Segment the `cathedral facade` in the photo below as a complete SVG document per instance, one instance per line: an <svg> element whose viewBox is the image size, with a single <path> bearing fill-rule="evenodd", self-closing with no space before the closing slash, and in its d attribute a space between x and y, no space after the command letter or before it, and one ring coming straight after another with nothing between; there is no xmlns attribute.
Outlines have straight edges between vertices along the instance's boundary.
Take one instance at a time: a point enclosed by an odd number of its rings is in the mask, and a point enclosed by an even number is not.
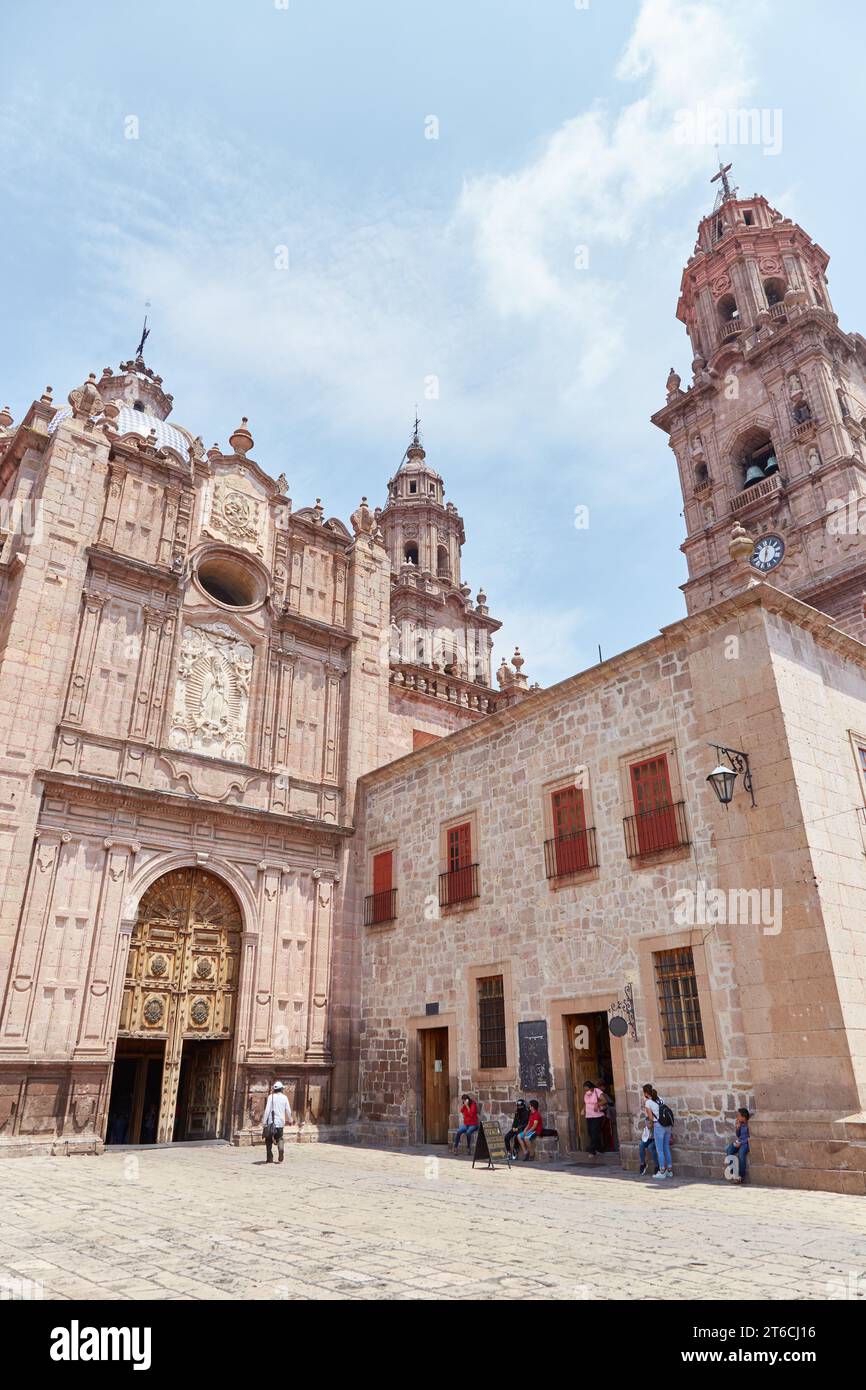
<svg viewBox="0 0 866 1390"><path fill-rule="evenodd" d="M827 254L761 197L741 198L723 175L722 191L684 271L678 311L693 346L690 384L672 370L655 424L668 434L685 498L686 616L643 644L545 690L530 688L519 652L492 675L496 619L462 574L464 523L415 432L379 509L363 499L347 524L316 505L294 509L285 480L258 464L246 419L221 449L174 421L171 397L142 355L88 379L59 407L48 387L18 422L0 412L0 988L0 1152L93 1153L112 1143L258 1139L268 1084L284 1081L302 1138L442 1145L453 1131L461 1092L477 1094L486 1117L508 1118L517 1093L539 1096L550 1133L544 1151L580 1157L590 1144L581 1096L586 1079L602 1083L614 1099L601 1162L636 1163L640 1084L651 1080L676 1111L675 1158L679 1171L718 1172L737 1106L753 1109L753 1171L766 1181L866 1192L866 616L866 343L840 327L826 285Z"/></svg>
<svg viewBox="0 0 866 1390"><path fill-rule="evenodd" d="M48 388L16 426L7 410L0 417L3 516L0 698L3 714L0 970L0 1149L87 1152L105 1143L227 1137L241 1143L258 1136L264 1095L277 1072L307 1133L347 1122L355 1106L349 1023L355 952L344 863L358 775L426 741L484 717L502 696L490 687L490 651L495 622L460 577L463 525L415 436L380 514L362 502L348 526L316 505L294 510L282 477L275 483L254 460L245 419L224 449L210 448L170 417L172 398L140 355L74 389L60 409Z"/></svg>

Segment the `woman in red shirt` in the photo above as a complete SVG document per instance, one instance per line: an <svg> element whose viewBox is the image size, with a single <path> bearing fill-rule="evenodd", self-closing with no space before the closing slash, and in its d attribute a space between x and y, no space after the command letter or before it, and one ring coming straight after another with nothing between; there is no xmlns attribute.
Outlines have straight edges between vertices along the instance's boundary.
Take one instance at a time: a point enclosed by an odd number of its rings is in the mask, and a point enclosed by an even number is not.
<svg viewBox="0 0 866 1390"><path fill-rule="evenodd" d="M463 1122L456 1131L454 1141L455 1153L459 1150L460 1139L465 1133L467 1142L467 1151L471 1153L473 1135L477 1133L479 1126L477 1103L467 1094L463 1094L462 1099L461 1114Z"/></svg>
<svg viewBox="0 0 866 1390"><path fill-rule="evenodd" d="M534 1099L530 1101L530 1116L525 1128L518 1136L518 1142L523 1152L525 1162L530 1158L531 1151L530 1146L532 1142L541 1135L543 1124L538 1101Z"/></svg>

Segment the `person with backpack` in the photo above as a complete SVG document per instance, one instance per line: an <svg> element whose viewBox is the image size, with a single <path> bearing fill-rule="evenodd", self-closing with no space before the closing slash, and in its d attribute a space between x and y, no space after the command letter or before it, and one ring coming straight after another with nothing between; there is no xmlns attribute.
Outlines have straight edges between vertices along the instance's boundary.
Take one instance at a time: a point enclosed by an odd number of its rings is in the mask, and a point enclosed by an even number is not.
<svg viewBox="0 0 866 1390"><path fill-rule="evenodd" d="M529 1117L529 1110L525 1100L521 1097L517 1099L511 1127L504 1135L504 1141L509 1158L517 1160L518 1156L516 1141L519 1135L526 1127Z"/></svg>
<svg viewBox="0 0 866 1390"><path fill-rule="evenodd" d="M584 1082L584 1103L583 1112L586 1119L589 1136L588 1152L594 1157L604 1151L603 1129L605 1118L605 1107L611 1103L604 1091L593 1080L588 1080Z"/></svg>
<svg viewBox="0 0 866 1390"><path fill-rule="evenodd" d="M737 1171L732 1176L732 1180L736 1182L743 1182L747 1174L747 1156L750 1146L750 1132L749 1127L750 1113L747 1108L742 1108L737 1111L734 1141L727 1146L726 1155L728 1159L737 1156Z"/></svg>
<svg viewBox="0 0 866 1390"><path fill-rule="evenodd" d="M673 1177L671 1150L671 1136L674 1123L674 1117L671 1108L661 1099L653 1086L648 1082L642 1087L645 1104L645 1109L651 1134L655 1142L658 1165L658 1170L654 1177L658 1180Z"/></svg>
<svg viewBox="0 0 866 1390"><path fill-rule="evenodd" d="M284 1126L292 1123L292 1112L281 1081L276 1081L268 1098L263 1117L263 1136L266 1147L266 1163L273 1163L272 1146L276 1142L279 1163L284 1162Z"/></svg>

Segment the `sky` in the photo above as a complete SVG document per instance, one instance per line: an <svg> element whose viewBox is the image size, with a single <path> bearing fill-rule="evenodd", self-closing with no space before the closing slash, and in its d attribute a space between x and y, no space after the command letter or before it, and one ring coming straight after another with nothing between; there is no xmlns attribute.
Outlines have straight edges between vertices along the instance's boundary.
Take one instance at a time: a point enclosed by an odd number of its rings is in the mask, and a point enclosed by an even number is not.
<svg viewBox="0 0 866 1390"><path fill-rule="evenodd" d="M673 364L688 384L692 352L675 312L681 273L712 200L716 155L710 131L685 141L683 114L761 109L774 138L721 146L743 195L760 192L830 252L830 290L844 330L866 326L858 162L866 7L836 0L457 0L152 0L140 6L46 0L4 14L4 79L0 103L2 306L0 396L18 420L48 382L59 402L89 374L133 355L149 301L147 360L174 396L174 417L211 446L248 415L256 460L273 478L285 472L296 509L321 497L327 514L347 518L363 494L380 504L410 438L417 403L425 449L466 521L463 575L503 622L494 662L520 644L529 677L545 685L643 641L684 614L681 497L667 438L650 423Z"/></svg>

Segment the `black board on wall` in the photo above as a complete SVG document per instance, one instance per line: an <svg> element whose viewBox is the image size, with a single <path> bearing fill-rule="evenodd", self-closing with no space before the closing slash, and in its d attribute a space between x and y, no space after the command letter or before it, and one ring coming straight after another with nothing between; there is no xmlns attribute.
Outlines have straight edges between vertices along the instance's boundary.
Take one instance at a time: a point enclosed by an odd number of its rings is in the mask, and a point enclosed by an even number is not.
<svg viewBox="0 0 866 1390"><path fill-rule="evenodd" d="M549 1055L547 1022L543 1020L518 1022L520 1086L523 1092L530 1096L533 1092L551 1089L551 1077Z"/></svg>

